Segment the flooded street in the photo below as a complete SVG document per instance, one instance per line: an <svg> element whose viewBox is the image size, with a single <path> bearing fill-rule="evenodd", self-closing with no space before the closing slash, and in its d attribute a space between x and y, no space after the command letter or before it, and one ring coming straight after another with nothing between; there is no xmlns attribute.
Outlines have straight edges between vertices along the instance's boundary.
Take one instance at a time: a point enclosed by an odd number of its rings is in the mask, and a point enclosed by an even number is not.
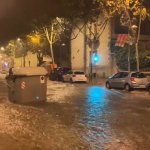
<svg viewBox="0 0 150 150"><path fill-rule="evenodd" d="M1 82L0 87L1 91L0 98L0 150L51 150L124 150L150 150L150 130L149 126L150 122L149 115L150 117L150 95L144 91L134 91L129 93L122 90L108 90L102 86L93 86L86 84L72 84L66 83L48 82L47 102L29 105L20 105L9 103L7 96L7 89L1 76Z"/></svg>

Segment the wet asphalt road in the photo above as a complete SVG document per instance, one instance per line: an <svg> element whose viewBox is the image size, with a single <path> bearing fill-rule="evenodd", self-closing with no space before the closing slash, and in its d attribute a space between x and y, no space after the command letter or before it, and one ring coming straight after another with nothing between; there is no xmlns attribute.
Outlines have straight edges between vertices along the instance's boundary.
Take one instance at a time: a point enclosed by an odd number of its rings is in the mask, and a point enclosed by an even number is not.
<svg viewBox="0 0 150 150"><path fill-rule="evenodd" d="M85 84L72 84L66 83L48 82L47 102L29 105L20 105L9 103L7 96L7 89L2 76L0 78L0 140L0 150L8 149L9 150L150 150L150 95L144 91L134 91L129 93L122 90L108 90L103 86L96 86Z"/></svg>

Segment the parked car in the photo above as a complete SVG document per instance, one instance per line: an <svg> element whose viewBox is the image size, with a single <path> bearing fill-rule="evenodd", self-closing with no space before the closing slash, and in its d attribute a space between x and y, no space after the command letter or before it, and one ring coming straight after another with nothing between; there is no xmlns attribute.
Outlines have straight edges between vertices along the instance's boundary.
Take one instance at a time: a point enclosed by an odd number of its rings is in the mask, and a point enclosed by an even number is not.
<svg viewBox="0 0 150 150"><path fill-rule="evenodd" d="M128 90L126 91L130 91L130 90L139 88L140 90L141 88L144 89L145 87L145 90L148 83L148 80L145 74L140 72L120 72L116 74L111 77L109 77L106 81L106 86L108 89L115 88L122 88Z"/></svg>
<svg viewBox="0 0 150 150"><path fill-rule="evenodd" d="M57 81L62 81L62 79L63 75L71 69L72 68L62 67L57 67L59 68L54 68L50 75L50 80Z"/></svg>
<svg viewBox="0 0 150 150"><path fill-rule="evenodd" d="M62 81L63 77L63 75L69 71L70 70L72 69L68 67L59 67L58 70L59 70L58 73L58 81Z"/></svg>
<svg viewBox="0 0 150 150"><path fill-rule="evenodd" d="M148 83L147 86L147 90L149 93L150 95L150 83Z"/></svg>
<svg viewBox="0 0 150 150"><path fill-rule="evenodd" d="M75 82L87 82L87 78L84 72L82 71L75 71L71 70L69 71L63 75L63 80L64 82L69 81L72 83Z"/></svg>

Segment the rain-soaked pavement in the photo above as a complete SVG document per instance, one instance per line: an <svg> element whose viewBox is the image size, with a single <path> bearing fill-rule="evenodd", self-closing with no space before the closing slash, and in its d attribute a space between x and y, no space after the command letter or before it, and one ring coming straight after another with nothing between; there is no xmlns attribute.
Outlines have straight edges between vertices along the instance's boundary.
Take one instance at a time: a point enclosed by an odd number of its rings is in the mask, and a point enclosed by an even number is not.
<svg viewBox="0 0 150 150"><path fill-rule="evenodd" d="M130 93L120 90L108 90L102 86L97 86L82 84L72 84L66 83L48 82L47 103L35 104L24 106L13 104L8 101L6 85L4 84L4 80L0 77L0 137L0 150L150 150L150 95L144 91L134 91Z"/></svg>

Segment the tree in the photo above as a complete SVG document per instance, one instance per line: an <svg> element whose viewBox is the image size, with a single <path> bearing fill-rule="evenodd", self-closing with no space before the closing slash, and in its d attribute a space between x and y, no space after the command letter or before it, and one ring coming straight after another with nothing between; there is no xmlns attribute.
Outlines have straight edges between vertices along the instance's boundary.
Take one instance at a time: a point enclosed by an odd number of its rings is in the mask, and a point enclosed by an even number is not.
<svg viewBox="0 0 150 150"><path fill-rule="evenodd" d="M46 40L49 45L51 57L52 57L52 62L54 66L55 61L53 51L53 47L54 43L59 42L61 40L61 36L69 37L70 39L70 26L69 22L70 23L67 19L63 18L57 18L59 17L53 18L47 18L46 16L45 20L43 17L41 22L38 22L37 19L34 23L34 27L33 28L36 33L40 33L42 38ZM69 29L69 33L68 31Z"/></svg>
<svg viewBox="0 0 150 150"><path fill-rule="evenodd" d="M14 60L16 56L17 47L15 42L16 41L13 40L9 41L9 42L4 51L4 52L7 56L11 58L12 62L12 66L14 66Z"/></svg>
<svg viewBox="0 0 150 150"><path fill-rule="evenodd" d="M11 58L15 58L15 55L17 47L14 40L9 41L9 44L7 45L5 50L4 51L4 52L7 56Z"/></svg>
<svg viewBox="0 0 150 150"><path fill-rule="evenodd" d="M115 1L114 0L110 1L106 1L105 3L101 4L103 8L103 11L106 16L112 16L112 18L115 14L119 14L120 16L120 21L121 25L126 26L128 27L129 33L129 38L134 40L135 44L136 55L137 67L137 71L139 71L139 52L138 48L140 35L141 22L145 20L145 18L150 16L148 9L146 7L147 0L119 0ZM138 31L136 32L132 27L134 26L132 26L135 21L139 23L137 23Z"/></svg>
<svg viewBox="0 0 150 150"><path fill-rule="evenodd" d="M36 65L41 66L43 62L43 56L51 55L50 54L48 51L48 43L44 35L43 34L43 33L35 31L31 33L26 36L26 38L27 48L30 52L35 53L37 54L38 64Z"/></svg>
<svg viewBox="0 0 150 150"><path fill-rule="evenodd" d="M112 53L114 53L116 57L116 63L120 70L126 71L128 67L127 65L128 57L127 51L128 49L128 44L124 44L126 45L122 48L118 47L114 47L115 43L111 43L110 45L110 49L112 49ZM149 56L150 54L150 50L146 49L142 48L144 49L140 49L139 53L140 69L142 71L150 71L150 59L146 56ZM135 45L131 46L131 69L132 71L136 71L136 59L135 54L136 56L135 49Z"/></svg>

